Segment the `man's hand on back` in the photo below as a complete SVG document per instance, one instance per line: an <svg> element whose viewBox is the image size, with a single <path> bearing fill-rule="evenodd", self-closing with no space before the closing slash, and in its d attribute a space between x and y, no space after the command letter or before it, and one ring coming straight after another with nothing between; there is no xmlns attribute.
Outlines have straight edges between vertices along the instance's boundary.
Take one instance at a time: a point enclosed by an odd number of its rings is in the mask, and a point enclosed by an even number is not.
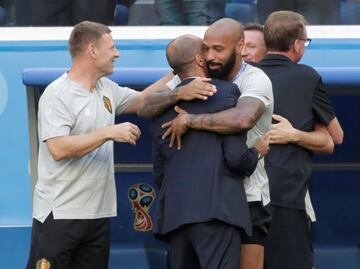
<svg viewBox="0 0 360 269"><path fill-rule="evenodd" d="M165 139L171 135L170 143L169 146L172 147L177 144L177 149L180 150L182 145L181 138L182 135L185 134L188 129L188 126L187 126L189 114L184 110L177 106L175 106L174 110L178 113L179 113L177 117L172 120L167 122L162 125L162 128L168 128L161 138Z"/></svg>
<svg viewBox="0 0 360 269"><path fill-rule="evenodd" d="M270 136L270 132L268 132L266 133L257 139L254 145L254 148L258 151L259 155L259 159L263 157L268 153L269 149Z"/></svg>
<svg viewBox="0 0 360 269"><path fill-rule="evenodd" d="M217 91L216 86L213 85L209 83L212 80L209 78L196 78L189 83L185 85L178 88L178 93L177 100L186 100L184 101L192 100L196 99L207 100L208 97L213 95Z"/></svg>

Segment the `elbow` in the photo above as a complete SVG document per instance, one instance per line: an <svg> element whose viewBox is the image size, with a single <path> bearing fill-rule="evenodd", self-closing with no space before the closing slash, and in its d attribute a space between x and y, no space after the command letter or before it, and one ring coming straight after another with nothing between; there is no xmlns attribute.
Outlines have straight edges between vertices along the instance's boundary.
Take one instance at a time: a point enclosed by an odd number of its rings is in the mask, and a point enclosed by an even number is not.
<svg viewBox="0 0 360 269"><path fill-rule="evenodd" d="M324 150L324 153L327 154L332 154L334 151L334 143L330 143L332 144L326 146Z"/></svg>
<svg viewBox="0 0 360 269"><path fill-rule="evenodd" d="M144 118L148 117L147 110L146 112L146 107L145 100L141 100L143 101L139 104L139 106L137 110L137 114L139 117L143 117Z"/></svg>
<svg viewBox="0 0 360 269"><path fill-rule="evenodd" d="M246 118L240 117L239 118L233 121L235 125L235 128L238 132L242 132L246 131L250 129L255 125L256 121L250 118Z"/></svg>
<svg viewBox="0 0 360 269"><path fill-rule="evenodd" d="M61 160L65 159L65 155L63 154L58 150L50 150L50 153L53 159L53 160L57 161L61 161Z"/></svg>
<svg viewBox="0 0 360 269"><path fill-rule="evenodd" d="M142 118L151 118L157 116L158 113L151 109L149 109L149 107L146 102L147 101L143 101L139 106L139 108L137 110L137 115Z"/></svg>
<svg viewBox="0 0 360 269"><path fill-rule="evenodd" d="M142 97L140 102L139 104L136 112L139 117L146 118L150 118L152 116L151 113L151 109L149 109L149 105L147 101L149 99Z"/></svg>
<svg viewBox="0 0 360 269"><path fill-rule="evenodd" d="M48 147L50 153L54 161L60 161L65 159L70 158L69 153L68 153L60 147L56 147L52 145L51 147ZM75 154L80 156L80 152L77 153L79 154ZM75 157L79 157L77 156L72 156Z"/></svg>
<svg viewBox="0 0 360 269"><path fill-rule="evenodd" d="M334 144L339 145L341 145L343 143L343 139L344 135L343 130L339 135L333 138L333 140Z"/></svg>
<svg viewBox="0 0 360 269"><path fill-rule="evenodd" d="M322 149L321 149L319 153L326 154L332 154L334 151L334 143L332 139L329 139L326 144L325 143Z"/></svg>
<svg viewBox="0 0 360 269"><path fill-rule="evenodd" d="M61 149L57 144L52 141L55 139L50 139L52 140L48 140L47 143L48 150L50 154L54 161L60 161L65 158L64 157L63 151Z"/></svg>
<svg viewBox="0 0 360 269"><path fill-rule="evenodd" d="M146 118L147 116L146 112L143 106L144 105L140 105L140 106L137 111L137 114L139 117Z"/></svg>

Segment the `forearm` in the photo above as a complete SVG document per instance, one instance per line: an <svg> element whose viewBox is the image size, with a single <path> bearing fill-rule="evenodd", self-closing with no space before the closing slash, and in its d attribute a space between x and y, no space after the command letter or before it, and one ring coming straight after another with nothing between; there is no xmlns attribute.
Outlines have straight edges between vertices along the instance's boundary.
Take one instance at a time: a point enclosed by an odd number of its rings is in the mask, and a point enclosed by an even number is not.
<svg viewBox="0 0 360 269"><path fill-rule="evenodd" d="M335 117L329 124L326 128L328 132L332 138L334 142L334 144L341 144L343 143L343 139L344 133L342 128L337 118Z"/></svg>
<svg viewBox="0 0 360 269"><path fill-rule="evenodd" d="M82 135L73 135L57 137L52 138L47 140L48 147L50 152L54 159L54 160L59 161L63 159L74 158L80 157L92 151L111 139L107 131L107 127L103 127L91 133Z"/></svg>
<svg viewBox="0 0 360 269"><path fill-rule="evenodd" d="M144 95L143 99L139 108L136 113L141 117L148 118L155 117L160 114L172 105L174 105L178 100L178 91L177 89L173 90L169 90L166 86L163 89Z"/></svg>
<svg viewBox="0 0 360 269"><path fill-rule="evenodd" d="M231 170L235 173L239 175L243 175L250 176L254 171L257 165L258 159L258 152L253 147L252 149L248 149L240 154L240 152L236 155L235 155L230 158L225 158L227 164Z"/></svg>
<svg viewBox="0 0 360 269"><path fill-rule="evenodd" d="M261 116L265 108L264 104L259 100L255 98L247 97L239 99L236 107L223 111L217 113L209 114L201 114L195 115L190 113L187 120L188 127L195 129L206 130L224 134L238 133L246 131L250 129L255 125L257 121Z"/></svg>
<svg viewBox="0 0 360 269"><path fill-rule="evenodd" d="M334 143L331 137L328 132L327 132L325 127L317 127L319 128L314 131L310 132L305 132L298 130L295 129L294 134L292 139L293 141L292 142L309 150L315 153L322 154L329 154L333 152L334 148Z"/></svg>

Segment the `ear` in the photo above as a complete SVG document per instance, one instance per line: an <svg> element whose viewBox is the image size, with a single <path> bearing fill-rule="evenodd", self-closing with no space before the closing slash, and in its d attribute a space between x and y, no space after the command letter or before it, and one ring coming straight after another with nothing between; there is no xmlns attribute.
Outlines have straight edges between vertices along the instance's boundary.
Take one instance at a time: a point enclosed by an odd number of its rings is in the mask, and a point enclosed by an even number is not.
<svg viewBox="0 0 360 269"><path fill-rule="evenodd" d="M197 65L201 67L205 67L206 63L205 65L205 60L202 54L196 54L195 57L195 61Z"/></svg>
<svg viewBox="0 0 360 269"><path fill-rule="evenodd" d="M299 52L300 54L301 49L300 40L296 39L293 44L291 48L293 51L293 52L298 54Z"/></svg>
<svg viewBox="0 0 360 269"><path fill-rule="evenodd" d="M87 50L89 54L92 59L96 59L97 55L97 51L96 47L94 43L90 43L87 48Z"/></svg>
<svg viewBox="0 0 360 269"><path fill-rule="evenodd" d="M241 56L243 48L244 48L244 38L242 38L236 43L235 48L235 50L236 54Z"/></svg>

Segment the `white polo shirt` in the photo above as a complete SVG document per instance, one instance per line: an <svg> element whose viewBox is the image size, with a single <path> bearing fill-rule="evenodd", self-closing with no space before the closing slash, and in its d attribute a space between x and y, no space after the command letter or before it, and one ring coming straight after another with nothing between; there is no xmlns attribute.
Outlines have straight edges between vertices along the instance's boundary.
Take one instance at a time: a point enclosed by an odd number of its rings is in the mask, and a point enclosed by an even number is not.
<svg viewBox="0 0 360 269"><path fill-rule="evenodd" d="M117 208L114 174L113 147L113 142L109 141L82 157L54 161L48 149L46 140L53 137L85 134L90 133L100 128L114 124L115 115L124 111L132 102L138 93L132 89L121 87L107 78L100 79L93 90L89 92L70 79L66 72L46 88L39 101L38 120L39 147L38 168L39 177L34 192L33 217L42 223L52 210L55 219L92 219L116 216Z"/></svg>
<svg viewBox="0 0 360 269"><path fill-rule="evenodd" d="M265 106L265 109L262 115L253 128L248 131L247 140L247 146L252 147L257 139L268 131L269 131L271 127L273 110L274 101L271 81L263 71L244 62L243 62L237 75L234 77L233 82L239 87L241 94L240 98L249 97L257 98L263 102ZM270 202L270 198L268 178L264 166L264 159L262 158L258 163L254 172L250 177L246 177L244 183L246 193L248 202L262 201L264 206Z"/></svg>

